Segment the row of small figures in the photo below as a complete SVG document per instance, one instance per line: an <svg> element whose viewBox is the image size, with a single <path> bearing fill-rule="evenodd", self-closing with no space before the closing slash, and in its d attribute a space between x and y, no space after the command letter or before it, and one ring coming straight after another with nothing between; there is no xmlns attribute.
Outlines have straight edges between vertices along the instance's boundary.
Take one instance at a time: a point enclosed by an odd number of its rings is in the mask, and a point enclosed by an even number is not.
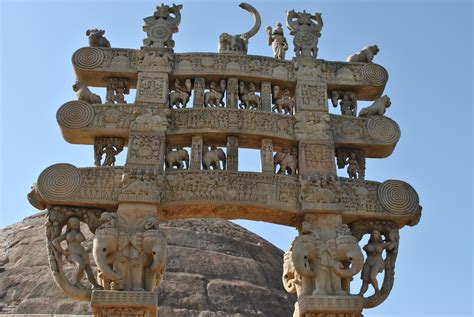
<svg viewBox="0 0 474 317"><path fill-rule="evenodd" d="M250 109L252 110L261 109L262 99L262 94L258 95L256 86L254 82L246 83L240 81L238 87L238 95L241 102L239 105L240 109ZM271 111L283 114L292 114L294 106L294 99L289 89L285 88L281 89L279 85L274 85L272 90L273 92L271 98L272 104ZM178 109L185 108L190 100L192 89L192 83L190 79L186 79L183 85L179 79L175 79L174 86L174 91L170 92L169 97L169 107ZM342 115L351 116L357 116L357 102L356 93L351 91L332 91L330 96L333 106L338 107L338 101ZM124 95L130 93L129 80L125 78L110 78L107 87L107 103L126 103ZM204 107L225 107L224 96L226 89L226 82L223 78L217 86L216 81L211 81L209 85L209 90L204 93ZM359 114L360 117L383 116L386 110L391 104L390 98L386 95L375 100L373 104L368 107L362 109ZM101 104L102 100L100 96L91 92L88 86L78 80L72 87L77 96L78 100L95 104Z"/></svg>

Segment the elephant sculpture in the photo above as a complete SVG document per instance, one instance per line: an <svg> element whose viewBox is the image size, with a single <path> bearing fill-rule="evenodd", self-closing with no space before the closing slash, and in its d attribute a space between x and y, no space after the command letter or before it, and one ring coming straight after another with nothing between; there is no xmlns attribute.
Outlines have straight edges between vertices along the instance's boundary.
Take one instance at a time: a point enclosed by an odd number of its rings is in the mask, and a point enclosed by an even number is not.
<svg viewBox="0 0 474 317"><path fill-rule="evenodd" d="M125 263L122 263L119 258L118 247L118 242L119 231L115 228L103 228L97 230L93 242L93 257L100 271L98 278L99 283L107 290L111 288L113 289L122 290L124 289L124 281L126 270Z"/></svg>
<svg viewBox="0 0 474 317"><path fill-rule="evenodd" d="M159 284L164 274L166 266L166 260L168 252L166 237L157 227L156 218L150 218L146 225L147 229L144 233L143 238L144 269L144 289L147 291L153 291Z"/></svg>
<svg viewBox="0 0 474 317"><path fill-rule="evenodd" d="M239 7L251 13L254 19L254 26L248 32L241 34L235 35L231 35L227 33L222 33L219 38L218 51L220 53L238 52L239 53L247 54L248 48L248 40L252 37L257 33L260 28L261 24L261 17L258 11L254 7L247 3L240 3Z"/></svg>
<svg viewBox="0 0 474 317"><path fill-rule="evenodd" d="M185 149L179 148L175 150L169 150L165 157L165 162L166 168L169 168L176 167L179 169L188 169L189 167L189 155L188 153Z"/></svg>
<svg viewBox="0 0 474 317"><path fill-rule="evenodd" d="M284 256L283 271L282 280L285 290L290 293L296 293L299 298L302 295L311 295L311 292L306 291L304 293L302 287L303 283L302 280L305 280L304 284L306 287L311 286L312 280L313 279L303 276L296 272L292 259L292 250L285 252ZM298 303L295 303L295 308L294 312L293 317L299 317L299 307Z"/></svg>
<svg viewBox="0 0 474 317"><path fill-rule="evenodd" d="M117 224L109 220L114 218L108 217L107 222L97 230L93 242L93 253L94 259L100 271L99 281L105 289L109 289L131 291L153 291L160 281L164 271L167 254L167 245L165 236L158 230L156 217L152 217L146 221L144 231L139 231L130 235L122 230Z"/></svg>
<svg viewBox="0 0 474 317"><path fill-rule="evenodd" d="M222 169L225 170L226 168L226 156L223 150L221 149L216 148L215 146L211 146L210 150L209 151L207 147L208 146L204 147L205 151L202 158L203 167L205 170L209 170L212 167L213 170L220 170L221 168L220 163L222 160Z"/></svg>
<svg viewBox="0 0 474 317"><path fill-rule="evenodd" d="M321 240L316 230L307 231L295 239L292 246L292 253L291 258L296 272L302 276L302 287L306 296L312 289L311 295L338 295L342 296L349 295L349 288L350 278L356 274L362 269L364 262L364 257L355 237L352 236L346 224L338 228L337 238L324 241Z"/></svg>
<svg viewBox="0 0 474 317"><path fill-rule="evenodd" d="M282 151L276 153L273 158L274 164L274 169L277 174L281 174L294 175L296 174L297 162L297 160L296 155L290 154L287 149L284 148ZM277 172L276 168L278 164L280 167L278 171Z"/></svg>

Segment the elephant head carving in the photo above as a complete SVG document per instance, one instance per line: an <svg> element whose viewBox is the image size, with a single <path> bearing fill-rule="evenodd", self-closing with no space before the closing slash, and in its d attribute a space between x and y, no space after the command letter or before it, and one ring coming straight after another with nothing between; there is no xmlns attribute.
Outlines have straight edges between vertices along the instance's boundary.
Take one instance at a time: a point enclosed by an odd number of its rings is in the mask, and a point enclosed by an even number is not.
<svg viewBox="0 0 474 317"><path fill-rule="evenodd" d="M364 257L358 243L357 239L351 235L350 229L345 224L337 228L337 238L323 241L320 237L316 229L312 228L311 224L303 221L301 235L295 238L292 245L291 252L291 259L294 270L301 278L301 295L347 295L349 290L349 279L361 270L364 262ZM290 265L285 263L286 267L283 283L289 283L291 276ZM285 285L289 292L291 289L291 284Z"/></svg>
<svg viewBox="0 0 474 317"><path fill-rule="evenodd" d="M146 291L153 291L155 287L159 284L164 273L166 265L166 260L168 252L168 248L165 235L160 230L148 230L144 232L143 245L143 251L145 259L144 266L145 264L144 275L144 287Z"/></svg>
<svg viewBox="0 0 474 317"><path fill-rule="evenodd" d="M363 266L364 262L364 257L361 249L356 238L351 235L341 235L336 238L336 254L335 258L338 261L333 269L337 275L338 275L342 278L349 278L360 272Z"/></svg>
<svg viewBox="0 0 474 317"><path fill-rule="evenodd" d="M96 263L98 267L101 271L103 275L103 280L118 281L116 282L123 280L123 276L122 272L118 272L114 271L114 263L117 256L118 248L118 239L119 233L117 229L113 228L106 228L97 230L93 242L93 256Z"/></svg>

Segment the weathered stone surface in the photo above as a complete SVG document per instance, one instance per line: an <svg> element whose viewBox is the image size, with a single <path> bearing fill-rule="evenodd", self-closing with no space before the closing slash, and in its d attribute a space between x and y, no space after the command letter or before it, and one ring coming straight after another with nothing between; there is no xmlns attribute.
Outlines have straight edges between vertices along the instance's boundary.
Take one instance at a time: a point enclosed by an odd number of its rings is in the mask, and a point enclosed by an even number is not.
<svg viewBox="0 0 474 317"><path fill-rule="evenodd" d="M167 237L169 248L168 265L164 279L159 288L159 316L256 316L288 316L292 313L294 298L284 292L280 282L281 276L282 251L250 232L225 220L190 220L161 223L161 227ZM44 214L39 214L0 230L0 313L33 314L91 314L90 303L75 301L66 297L60 288L54 284L49 272L43 223L45 219ZM67 274L73 273L76 269L69 265L66 269ZM91 242L84 245L87 249L91 247ZM87 236L88 230L83 227L83 231Z"/></svg>

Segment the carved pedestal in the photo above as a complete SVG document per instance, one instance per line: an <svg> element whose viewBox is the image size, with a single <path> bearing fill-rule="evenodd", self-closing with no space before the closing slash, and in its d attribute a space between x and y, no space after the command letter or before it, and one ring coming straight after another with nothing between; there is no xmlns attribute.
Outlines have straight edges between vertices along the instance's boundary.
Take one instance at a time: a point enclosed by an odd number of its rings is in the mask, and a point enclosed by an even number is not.
<svg viewBox="0 0 474 317"><path fill-rule="evenodd" d="M299 312L298 317L360 317L363 307L363 301L362 297L356 296L304 296L298 300Z"/></svg>
<svg viewBox="0 0 474 317"><path fill-rule="evenodd" d="M108 291L94 290L92 293L91 304L94 316L99 317L153 317L157 316L157 311L158 297L156 292L146 292Z"/></svg>

